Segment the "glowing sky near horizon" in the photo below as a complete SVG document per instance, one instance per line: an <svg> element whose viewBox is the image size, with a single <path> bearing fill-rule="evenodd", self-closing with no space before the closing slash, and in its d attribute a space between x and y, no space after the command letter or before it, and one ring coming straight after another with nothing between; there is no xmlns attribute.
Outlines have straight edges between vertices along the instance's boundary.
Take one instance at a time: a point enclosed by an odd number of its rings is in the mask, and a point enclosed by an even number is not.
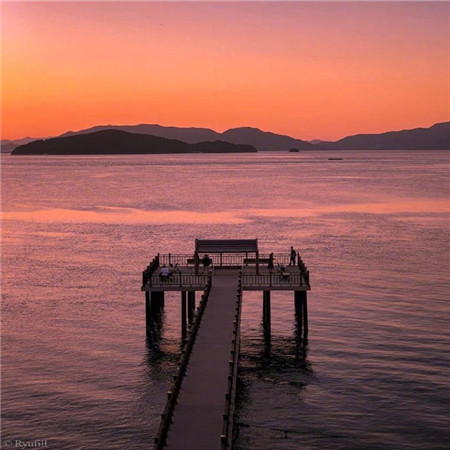
<svg viewBox="0 0 450 450"><path fill-rule="evenodd" d="M450 41L449 28L450 5L445 2L41 2L2 2L2 139L51 136L100 124L158 123L162 125L207 127L220 131L239 126L251 126L303 139L338 139L348 135L419 127L449 120Z"/></svg>

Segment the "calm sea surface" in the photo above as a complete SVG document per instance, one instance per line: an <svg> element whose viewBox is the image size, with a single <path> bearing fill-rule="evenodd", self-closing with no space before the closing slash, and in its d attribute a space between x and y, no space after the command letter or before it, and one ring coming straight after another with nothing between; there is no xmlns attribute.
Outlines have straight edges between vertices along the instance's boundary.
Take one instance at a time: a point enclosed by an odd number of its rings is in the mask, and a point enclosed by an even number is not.
<svg viewBox="0 0 450 450"><path fill-rule="evenodd" d="M180 348L179 294L167 295L163 331L159 349L146 346L144 296L140 291L141 273L155 253L192 253L195 238L258 238L262 252L288 252L290 244L299 249L311 273L312 289L308 296L310 329L308 347L299 350L295 334L293 293L272 294L272 347L265 348L262 330L262 294L244 292L244 300L236 449L450 449L449 422L448 245L450 152L351 152L266 153L242 155L218 155L49 157L2 156L2 448L14 448L14 440L30 441L46 439L48 449L151 449ZM339 156L343 161L327 160Z"/></svg>

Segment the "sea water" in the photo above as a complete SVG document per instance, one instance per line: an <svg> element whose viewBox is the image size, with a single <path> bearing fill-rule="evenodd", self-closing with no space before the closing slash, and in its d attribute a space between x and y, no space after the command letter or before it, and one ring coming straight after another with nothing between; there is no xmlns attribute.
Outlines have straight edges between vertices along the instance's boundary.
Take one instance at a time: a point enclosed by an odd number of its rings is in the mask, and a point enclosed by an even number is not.
<svg viewBox="0 0 450 450"><path fill-rule="evenodd" d="M195 238L258 238L261 253L288 252L291 244L300 252L311 273L312 290L308 293L309 341L305 347L296 336L293 292L272 292L272 337L268 346L262 331L262 293L244 292L235 449L450 449L448 426L449 391L448 281L449 153L432 151L354 151L217 155L43 156L2 156L2 448L13 448L22 443L43 441L49 449L151 449L180 352L179 293L167 293L161 341L146 345L144 295L140 291L141 273L156 253L193 253Z"/></svg>

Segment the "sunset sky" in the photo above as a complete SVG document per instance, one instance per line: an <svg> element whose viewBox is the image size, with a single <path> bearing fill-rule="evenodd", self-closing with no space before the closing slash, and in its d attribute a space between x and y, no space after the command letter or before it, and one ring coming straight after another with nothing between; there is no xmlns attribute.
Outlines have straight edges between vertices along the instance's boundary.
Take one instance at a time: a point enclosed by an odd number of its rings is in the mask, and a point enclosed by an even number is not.
<svg viewBox="0 0 450 450"><path fill-rule="evenodd" d="M96 2L13 2L1 3L2 15L2 139L51 136L100 124L158 123L162 125L207 127L220 131L235 127L250 126L307 140L316 138L334 140L356 133L369 133L428 126L450 120L450 57L449 2Z"/></svg>

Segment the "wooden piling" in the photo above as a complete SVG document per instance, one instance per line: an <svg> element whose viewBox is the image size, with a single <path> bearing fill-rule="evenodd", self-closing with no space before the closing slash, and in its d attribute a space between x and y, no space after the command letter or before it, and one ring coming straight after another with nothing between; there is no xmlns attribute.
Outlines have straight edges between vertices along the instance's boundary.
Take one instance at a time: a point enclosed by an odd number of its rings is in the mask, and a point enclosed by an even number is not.
<svg viewBox="0 0 450 450"><path fill-rule="evenodd" d="M306 291L302 291L304 292L303 307L303 313L304 333L304 337L306 341L308 334L308 320L307 301L307 293Z"/></svg>
<svg viewBox="0 0 450 450"><path fill-rule="evenodd" d="M181 331L182 339L185 339L187 334L187 320L186 322L187 310L186 291L181 291Z"/></svg>
<svg viewBox="0 0 450 450"><path fill-rule="evenodd" d="M304 291L296 291L294 292L295 302L295 313L296 317L297 327L298 336L301 337L303 333L303 297Z"/></svg>
<svg viewBox="0 0 450 450"><path fill-rule="evenodd" d="M145 293L145 301L146 321L146 328L147 336L151 335L150 334L151 322L151 313L150 298L150 294L147 290Z"/></svg>
<svg viewBox="0 0 450 450"><path fill-rule="evenodd" d="M308 330L308 323L307 300L307 291L295 291L295 308L297 323L298 331L298 335L303 338L307 340Z"/></svg>
<svg viewBox="0 0 450 450"><path fill-rule="evenodd" d="M302 316L302 305L303 295L304 291L294 291L295 307L295 314L298 316Z"/></svg>
<svg viewBox="0 0 450 450"><path fill-rule="evenodd" d="M194 317L195 311L195 291L188 291L188 319L189 323L191 323Z"/></svg>
<svg viewBox="0 0 450 450"><path fill-rule="evenodd" d="M265 333L269 333L270 335L271 327L271 295L270 297L271 292L269 291L263 291L263 324Z"/></svg>
<svg viewBox="0 0 450 450"><path fill-rule="evenodd" d="M164 301L164 293L163 291L161 292L155 291L151 293L151 308L150 306L151 314L154 318L155 317L159 315L161 310L161 305Z"/></svg>

